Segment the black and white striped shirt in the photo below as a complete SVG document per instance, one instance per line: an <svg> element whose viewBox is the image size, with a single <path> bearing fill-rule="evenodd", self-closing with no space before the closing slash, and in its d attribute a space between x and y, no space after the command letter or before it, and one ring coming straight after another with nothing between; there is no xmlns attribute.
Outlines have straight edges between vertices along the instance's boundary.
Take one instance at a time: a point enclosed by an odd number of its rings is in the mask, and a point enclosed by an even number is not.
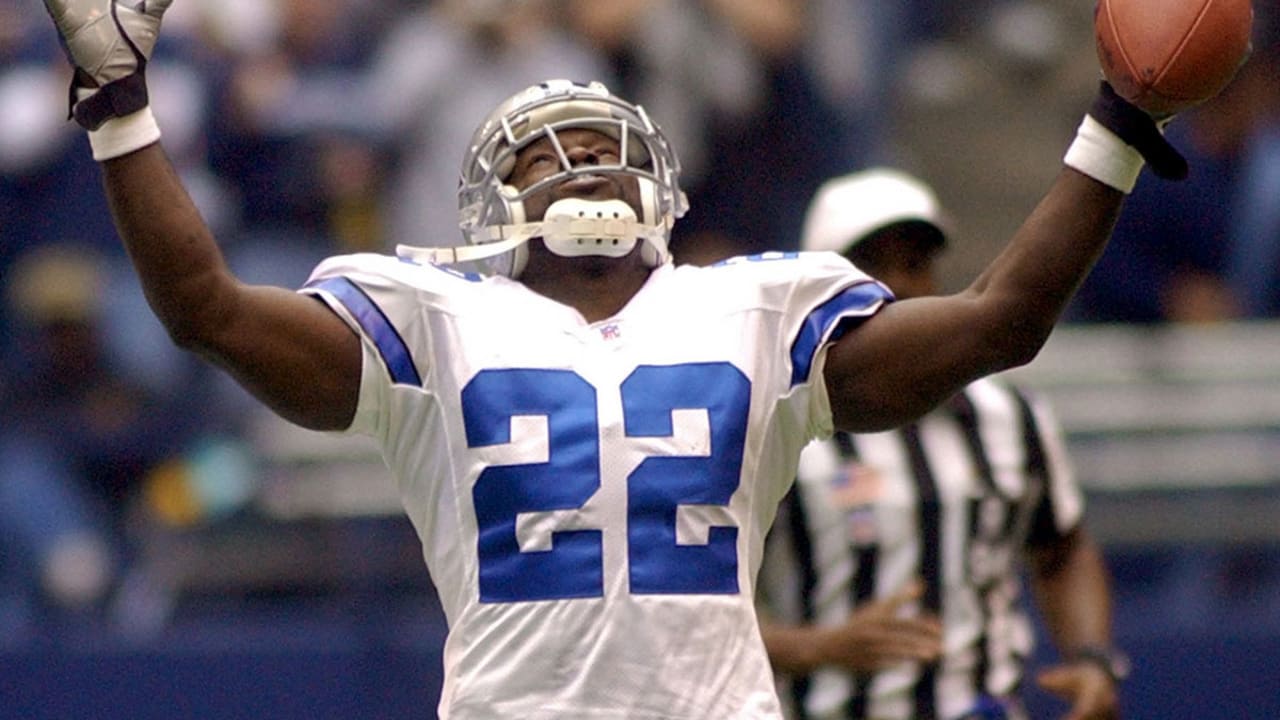
<svg viewBox="0 0 1280 720"><path fill-rule="evenodd" d="M1034 639L1033 628L1020 600L1020 564L1024 548L1063 536L1080 522L1084 499L1072 473L1057 422L1040 402L994 378L976 382L922 420L893 432L837 437L808 447L802 456L796 485L783 503L770 535L760 579L761 596L770 613L783 622L841 624L854 606L871 599L893 596L918 577L926 587L919 605L943 619L945 655L937 664L906 663L872 676L854 676L829 668L803 678L780 679L780 693L798 719L851 718L949 720L970 711L981 695L1015 698ZM1010 717L1019 717L1019 709L1010 707Z"/></svg>

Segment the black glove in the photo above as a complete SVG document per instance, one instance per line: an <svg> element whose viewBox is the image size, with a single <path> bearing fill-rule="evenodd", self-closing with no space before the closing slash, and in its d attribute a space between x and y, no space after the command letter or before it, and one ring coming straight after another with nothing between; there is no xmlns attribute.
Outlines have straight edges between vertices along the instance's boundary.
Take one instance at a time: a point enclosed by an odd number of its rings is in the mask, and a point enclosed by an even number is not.
<svg viewBox="0 0 1280 720"><path fill-rule="evenodd" d="M1157 176L1170 180L1182 180L1188 176L1188 165L1185 159L1165 138L1161 129L1171 118L1164 118L1158 121L1146 112L1119 96L1107 81L1103 80L1100 85L1100 91L1087 113L1139 153Z"/></svg>

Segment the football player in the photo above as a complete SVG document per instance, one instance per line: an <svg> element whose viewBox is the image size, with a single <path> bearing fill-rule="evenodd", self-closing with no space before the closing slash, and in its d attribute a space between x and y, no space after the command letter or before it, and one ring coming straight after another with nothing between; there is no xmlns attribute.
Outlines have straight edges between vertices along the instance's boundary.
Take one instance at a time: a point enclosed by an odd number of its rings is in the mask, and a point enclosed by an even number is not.
<svg viewBox="0 0 1280 720"><path fill-rule="evenodd" d="M1144 160L1134 146L1166 148L1152 119L1112 95L1103 95L1083 124L1051 189L1004 251L971 287L957 295L901 301L834 253L763 255L704 268L672 266L666 245L670 227L685 210L677 160L653 117L599 85L552 81L519 92L483 121L466 151L458 200L465 246L336 257L321 264L301 291L243 284L233 276L164 153L146 94L145 69L170 0L45 0L73 64L72 116L87 130L119 231L152 307L176 342L218 364L282 417L308 428L366 434L378 442L419 535L450 626L439 715L444 718L776 718L780 710L753 606L755 575L776 505L791 483L801 448L813 437L893 427L926 411L974 379L1032 359L1099 252ZM451 269L453 261L485 263L484 274Z"/></svg>

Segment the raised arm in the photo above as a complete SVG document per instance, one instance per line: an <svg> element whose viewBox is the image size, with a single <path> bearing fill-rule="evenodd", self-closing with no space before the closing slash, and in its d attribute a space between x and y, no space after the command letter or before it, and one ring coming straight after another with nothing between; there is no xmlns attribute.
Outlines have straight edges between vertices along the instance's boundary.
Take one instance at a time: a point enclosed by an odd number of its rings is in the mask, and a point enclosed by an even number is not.
<svg viewBox="0 0 1280 720"><path fill-rule="evenodd" d="M46 0L46 7L61 34L67 53L76 69L72 87L72 116L89 131L95 158L102 162L105 186L116 224L151 306L177 344L199 353L227 370L252 393L285 418L311 429L345 429L354 415L362 358L360 341L344 322L318 301L282 288L245 286L231 275L211 234L158 143L160 133L150 112L144 74L168 0Z"/></svg>
<svg viewBox="0 0 1280 720"><path fill-rule="evenodd" d="M891 428L917 417L979 377L1030 361L1042 346L1069 299L1104 248L1122 203L1123 194L1067 167L1003 251L972 285L956 295L914 298L893 303L835 344L829 351L826 376L837 427L849 431L872 431Z"/></svg>
<svg viewBox="0 0 1280 720"><path fill-rule="evenodd" d="M1132 189L1145 158L1156 172L1173 178L1186 173L1185 163L1165 141L1152 118L1117 96L1105 82L1066 157L1066 167L1002 252L968 288L951 296L906 299L889 306L838 341L829 351L825 372L837 428L861 432L887 429L914 419L977 378L1031 361L1041 348L1070 299L1104 249L1127 192Z"/></svg>
<svg viewBox="0 0 1280 720"><path fill-rule="evenodd" d="M354 414L360 378L361 352L359 337L319 300L283 288L242 284L230 273L213 238L157 142L102 163L105 184L115 223L140 279L148 302L175 342L222 367L261 401L290 421L314 429L334 430L348 427Z"/></svg>

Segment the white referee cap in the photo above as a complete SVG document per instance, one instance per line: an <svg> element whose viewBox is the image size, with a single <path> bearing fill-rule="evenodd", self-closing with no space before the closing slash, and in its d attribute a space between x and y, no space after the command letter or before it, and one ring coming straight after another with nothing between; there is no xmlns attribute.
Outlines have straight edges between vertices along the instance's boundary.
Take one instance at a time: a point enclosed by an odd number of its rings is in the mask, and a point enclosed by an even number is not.
<svg viewBox="0 0 1280 720"><path fill-rule="evenodd" d="M801 245L803 250L844 252L881 229L900 223L913 222L923 223L936 231L939 245L944 245L950 230L950 224L934 193L926 184L906 173L895 169L879 167L834 178L825 182L819 189L809 205L803 229Z"/></svg>

